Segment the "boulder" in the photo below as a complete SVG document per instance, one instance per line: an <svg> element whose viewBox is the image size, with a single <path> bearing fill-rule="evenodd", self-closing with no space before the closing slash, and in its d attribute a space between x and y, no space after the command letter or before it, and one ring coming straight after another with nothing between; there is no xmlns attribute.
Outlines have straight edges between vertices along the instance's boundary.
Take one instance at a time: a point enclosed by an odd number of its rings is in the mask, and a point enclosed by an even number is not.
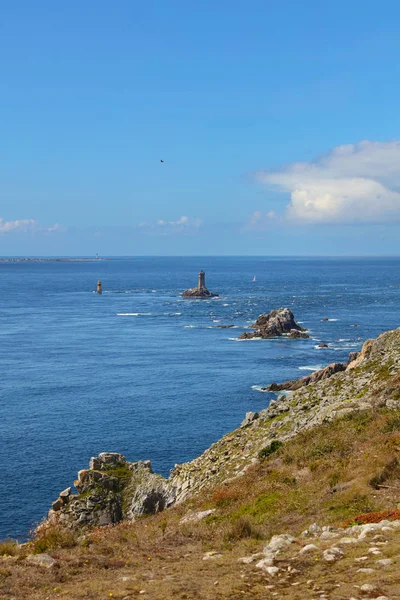
<svg viewBox="0 0 400 600"><path fill-rule="evenodd" d="M291 337L307 338L309 337L305 329L296 323L292 311L288 308L281 308L277 310L273 310L268 314L261 314L256 321L251 327L257 331L253 332L246 332L241 335L239 339L261 338L266 339L277 337L284 335Z"/></svg>
<svg viewBox="0 0 400 600"><path fill-rule="evenodd" d="M67 488L61 492L60 491L59 497L64 500L69 498L69 497L71 494L71 487L69 487Z"/></svg>
<svg viewBox="0 0 400 600"><path fill-rule="evenodd" d="M288 335L289 338L294 338L294 339L298 338L299 339L303 338L304 339L308 339L309 337L309 336L306 332L297 330L296 329L292 329Z"/></svg>
<svg viewBox="0 0 400 600"><path fill-rule="evenodd" d="M241 424L241 427L244 427L249 425L259 418L259 413L257 412L247 412L245 416L245 418Z"/></svg>
<svg viewBox="0 0 400 600"><path fill-rule="evenodd" d="M192 511L189 511L180 521L181 524L194 523L198 522L209 516L210 516L216 512L216 509L208 509L208 510L196 512Z"/></svg>
<svg viewBox="0 0 400 600"><path fill-rule="evenodd" d="M26 561L32 564L40 566L47 568L51 568L57 564L57 562L54 558L47 554L43 553L39 554L31 555L26 556Z"/></svg>
<svg viewBox="0 0 400 600"><path fill-rule="evenodd" d="M52 509L53 511L57 511L61 509L63 505L63 503L61 499L59 498L54 502L52 504Z"/></svg>

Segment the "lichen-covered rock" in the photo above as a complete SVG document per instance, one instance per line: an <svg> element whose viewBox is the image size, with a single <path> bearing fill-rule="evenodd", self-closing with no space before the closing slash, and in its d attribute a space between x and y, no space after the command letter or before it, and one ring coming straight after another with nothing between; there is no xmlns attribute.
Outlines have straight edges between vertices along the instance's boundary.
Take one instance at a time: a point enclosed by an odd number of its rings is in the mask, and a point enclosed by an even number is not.
<svg viewBox="0 0 400 600"><path fill-rule="evenodd" d="M292 311L288 308L281 308L277 310L273 310L268 314L261 314L256 321L251 327L257 331L253 332L244 332L238 339L243 339L260 338L267 339L285 335L292 337L307 338L309 337L305 329L296 323Z"/></svg>
<svg viewBox="0 0 400 600"><path fill-rule="evenodd" d="M131 463L122 455L117 453L102 453L97 457L91 457L89 469L79 471L77 479L74 483L79 495L71 495L71 487L63 491L57 501L53 503L48 519L53 522L57 522L67 526L107 525L117 523L123 519L133 520L139 515L155 513L171 505L175 501L174 486L161 476L153 473L150 461L142 461Z"/></svg>

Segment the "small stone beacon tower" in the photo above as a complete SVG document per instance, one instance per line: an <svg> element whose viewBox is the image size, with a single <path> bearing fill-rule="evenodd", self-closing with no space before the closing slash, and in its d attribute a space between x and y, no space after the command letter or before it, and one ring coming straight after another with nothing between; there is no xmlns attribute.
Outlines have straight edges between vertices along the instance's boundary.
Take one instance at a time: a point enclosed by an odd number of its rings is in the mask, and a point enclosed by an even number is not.
<svg viewBox="0 0 400 600"><path fill-rule="evenodd" d="M192 288L185 290L182 294L183 297L192 298L204 298L217 297L219 294L214 294L209 291L206 286L205 281L205 273L202 269L198 276L198 284L196 288Z"/></svg>
<svg viewBox="0 0 400 600"><path fill-rule="evenodd" d="M102 284L100 280L97 283L97 294L102 294Z"/></svg>
<svg viewBox="0 0 400 600"><path fill-rule="evenodd" d="M205 283L205 273L202 269L199 273L198 278L198 290L200 291L203 289L207 289Z"/></svg>

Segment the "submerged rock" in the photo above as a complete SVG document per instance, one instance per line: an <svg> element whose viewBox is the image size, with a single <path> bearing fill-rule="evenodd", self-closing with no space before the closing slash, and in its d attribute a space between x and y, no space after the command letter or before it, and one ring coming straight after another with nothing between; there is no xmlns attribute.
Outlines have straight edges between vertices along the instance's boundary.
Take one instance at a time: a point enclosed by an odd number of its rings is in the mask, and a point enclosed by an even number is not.
<svg viewBox="0 0 400 600"><path fill-rule="evenodd" d="M264 314L260 315L255 323L251 327L257 331L253 332L246 332L241 335L239 339L261 338L265 339L272 338L284 335L295 338L309 338L309 336L306 332L306 330L296 323L292 311L288 308L281 308L277 310L273 310L268 314Z"/></svg>

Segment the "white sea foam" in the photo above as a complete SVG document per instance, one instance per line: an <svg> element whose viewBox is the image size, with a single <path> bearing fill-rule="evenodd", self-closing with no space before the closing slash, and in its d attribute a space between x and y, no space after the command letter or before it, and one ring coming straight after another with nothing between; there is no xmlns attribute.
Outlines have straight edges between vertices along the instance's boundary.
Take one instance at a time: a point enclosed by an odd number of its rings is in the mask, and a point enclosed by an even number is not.
<svg viewBox="0 0 400 600"><path fill-rule="evenodd" d="M226 303L224 303L223 306L225 306L225 307L230 305Z"/></svg>
<svg viewBox="0 0 400 600"><path fill-rule="evenodd" d="M317 371L323 368L322 365L307 365L303 366L299 366L298 368L299 370L312 371Z"/></svg>
<svg viewBox="0 0 400 600"><path fill-rule="evenodd" d="M252 389L259 392L266 393L267 390L264 388L263 390L262 386L254 385L250 387L252 388L250 389Z"/></svg>
<svg viewBox="0 0 400 600"><path fill-rule="evenodd" d="M117 313L117 316L136 316L134 317L143 316L151 316L154 314L152 313Z"/></svg>
<svg viewBox="0 0 400 600"><path fill-rule="evenodd" d="M335 322L339 320L340 319L334 318L329 318L328 321L331 322Z"/></svg>
<svg viewBox="0 0 400 600"><path fill-rule="evenodd" d="M229 337L228 339L232 341L244 342L249 341L259 341L263 339L264 338L259 337L251 338L241 339L237 338L233 338Z"/></svg>
<svg viewBox="0 0 400 600"><path fill-rule="evenodd" d="M332 346L331 349L339 351L348 350L350 351L355 349L356 348L361 348L362 344L358 343L353 343L351 344L345 344L341 346Z"/></svg>

